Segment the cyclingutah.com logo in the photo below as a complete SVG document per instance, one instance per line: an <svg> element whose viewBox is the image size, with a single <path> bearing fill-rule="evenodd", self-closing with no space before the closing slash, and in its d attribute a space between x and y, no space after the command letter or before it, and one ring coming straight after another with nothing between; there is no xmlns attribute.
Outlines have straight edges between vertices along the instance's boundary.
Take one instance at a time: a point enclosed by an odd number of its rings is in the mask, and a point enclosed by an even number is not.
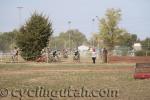
<svg viewBox="0 0 150 100"><path fill-rule="evenodd" d="M4 98L11 97L15 98L19 100L22 100L28 98L46 98L44 99L49 98L51 100L55 100L57 98L86 98L101 98L106 97L117 98L119 95L119 91L120 90L111 88L95 89L91 89L91 88L89 89L83 86L84 87L79 88L75 88L71 86L67 87L68 88L58 89L48 89L44 87L39 86L31 89L24 88L20 89L13 89L9 90L6 88L0 88L0 98Z"/></svg>

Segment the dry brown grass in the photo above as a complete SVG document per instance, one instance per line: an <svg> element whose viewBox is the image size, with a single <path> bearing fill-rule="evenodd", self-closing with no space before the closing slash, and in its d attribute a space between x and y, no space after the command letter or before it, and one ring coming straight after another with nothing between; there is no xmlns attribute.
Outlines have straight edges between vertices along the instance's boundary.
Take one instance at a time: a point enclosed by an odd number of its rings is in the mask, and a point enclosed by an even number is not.
<svg viewBox="0 0 150 100"><path fill-rule="evenodd" d="M46 88L47 89L53 89L57 90L67 88L70 86L72 86L77 89L79 89L84 86L85 87L89 89L98 89L107 88L118 89L119 91L119 97L115 98L111 97L87 98L53 98L53 100L150 100L150 95L149 97L150 89L147 87L150 87L150 80L137 80L133 79L134 65L135 64L95 64L97 65L89 64L78 64L74 65L70 64L44 64L32 63L26 64L0 64L0 88L6 88L10 90L15 89L21 89L25 88L30 89L36 88L37 86L41 86ZM50 98L33 98L25 97L21 99L24 100L50 100ZM19 100L18 98L14 98L14 97L9 96L5 98L0 97L0 100Z"/></svg>

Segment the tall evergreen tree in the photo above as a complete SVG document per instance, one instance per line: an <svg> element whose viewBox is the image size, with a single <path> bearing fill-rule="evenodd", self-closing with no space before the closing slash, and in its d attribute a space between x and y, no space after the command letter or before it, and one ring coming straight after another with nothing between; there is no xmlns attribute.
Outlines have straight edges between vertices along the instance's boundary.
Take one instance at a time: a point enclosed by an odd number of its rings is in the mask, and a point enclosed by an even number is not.
<svg viewBox="0 0 150 100"><path fill-rule="evenodd" d="M17 35L17 44L18 46L21 50L21 56L27 60L35 60L36 57L40 55L41 55L41 50L45 47L47 46L49 38L52 34L53 32L52 25L51 21L50 23L48 17L46 17L42 14L39 14L35 12L35 13L32 14L31 18L27 21L25 25L20 28L20 32Z"/></svg>

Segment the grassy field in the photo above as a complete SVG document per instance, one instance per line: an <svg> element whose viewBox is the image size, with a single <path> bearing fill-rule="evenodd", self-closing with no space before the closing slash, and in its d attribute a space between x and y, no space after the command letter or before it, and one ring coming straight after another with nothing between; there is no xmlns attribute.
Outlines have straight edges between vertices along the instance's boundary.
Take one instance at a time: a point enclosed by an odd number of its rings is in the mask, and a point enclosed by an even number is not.
<svg viewBox="0 0 150 100"><path fill-rule="evenodd" d="M0 100L19 100L19 98L21 98L20 100L150 100L150 80L136 80L133 78L134 68L135 64L94 64L96 65L83 63L81 64L57 64L35 63L28 63L13 64L9 63L5 64L6 63L1 63L0 66ZM32 90L36 89L38 87L42 87L47 90L53 90L58 91L62 89L67 89L70 87L78 90L84 87L88 90L90 91L100 89L116 90L119 92L118 93L117 97L100 96L98 97L75 97L77 98L71 97L34 97L36 96L31 97L27 96L24 92L24 95L21 95L25 89ZM5 93L7 88L8 94L6 97ZM21 93L20 95L18 91L17 90L21 89ZM16 91L14 96L12 91Z"/></svg>

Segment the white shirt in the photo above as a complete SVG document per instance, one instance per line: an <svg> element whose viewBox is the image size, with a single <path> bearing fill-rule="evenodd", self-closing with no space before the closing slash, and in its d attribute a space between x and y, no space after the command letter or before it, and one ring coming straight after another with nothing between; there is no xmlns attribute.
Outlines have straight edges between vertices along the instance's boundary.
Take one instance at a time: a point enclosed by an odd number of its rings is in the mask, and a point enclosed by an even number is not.
<svg viewBox="0 0 150 100"><path fill-rule="evenodd" d="M92 52L92 57L96 57L97 53L96 55L96 52Z"/></svg>
<svg viewBox="0 0 150 100"><path fill-rule="evenodd" d="M11 55L16 55L17 51L15 48L11 53L13 54Z"/></svg>

